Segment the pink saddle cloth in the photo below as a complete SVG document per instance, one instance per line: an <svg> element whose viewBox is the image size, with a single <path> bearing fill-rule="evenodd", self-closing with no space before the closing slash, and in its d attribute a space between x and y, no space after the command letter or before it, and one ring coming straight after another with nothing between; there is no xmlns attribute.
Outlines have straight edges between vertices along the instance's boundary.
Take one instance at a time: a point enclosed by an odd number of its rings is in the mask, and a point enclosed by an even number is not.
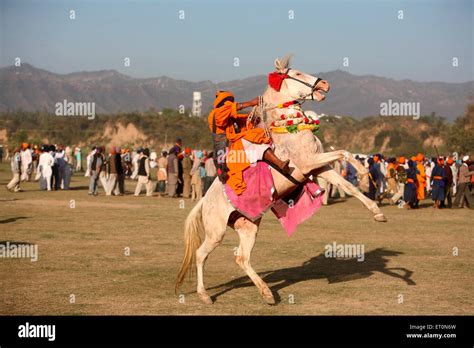
<svg viewBox="0 0 474 348"><path fill-rule="evenodd" d="M273 196L274 188L272 175L268 164L262 161L259 161L249 167L243 172L243 178L246 184L246 189L238 196L229 185L224 185L224 190L228 199L235 209L252 221L255 221L262 217L265 212L273 205L274 201Z"/></svg>
<svg viewBox="0 0 474 348"><path fill-rule="evenodd" d="M255 165L248 168L243 172L243 177L247 187L241 195L237 195L228 185L224 185L224 191L227 198L234 208L251 221L255 221L262 217L265 212L271 208L273 212L289 236L293 234L297 226L313 215L322 206L322 195L324 192L318 185L311 181L307 181L303 186L291 200L287 200L281 199L275 200L273 196L274 190L273 179L269 165L264 162L260 161Z"/></svg>
<svg viewBox="0 0 474 348"><path fill-rule="evenodd" d="M293 234L299 224L300 224L312 216L322 205L324 190L320 188L317 184L311 181L307 181L295 199L289 203L282 199L277 200L272 208L272 210L289 236Z"/></svg>

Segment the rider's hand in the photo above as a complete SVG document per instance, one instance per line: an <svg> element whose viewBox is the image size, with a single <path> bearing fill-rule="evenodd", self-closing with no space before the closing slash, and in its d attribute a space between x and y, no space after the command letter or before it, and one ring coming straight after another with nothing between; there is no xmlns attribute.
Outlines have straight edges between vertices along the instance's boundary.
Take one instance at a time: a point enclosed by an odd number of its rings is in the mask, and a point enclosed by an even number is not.
<svg viewBox="0 0 474 348"><path fill-rule="evenodd" d="M249 101L241 103L237 103L236 106L237 110L241 110L242 109L259 105L259 98L257 95L257 97Z"/></svg>

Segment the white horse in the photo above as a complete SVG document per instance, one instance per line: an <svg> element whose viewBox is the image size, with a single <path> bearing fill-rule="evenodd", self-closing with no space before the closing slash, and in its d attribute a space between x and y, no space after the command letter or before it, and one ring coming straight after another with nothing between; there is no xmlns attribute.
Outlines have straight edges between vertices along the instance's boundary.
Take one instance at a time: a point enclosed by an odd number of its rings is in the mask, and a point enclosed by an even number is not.
<svg viewBox="0 0 474 348"><path fill-rule="evenodd" d="M260 221L253 222L236 211L224 195L222 183L217 178L205 195L190 212L185 222L184 238L185 242L185 253L176 283L176 291L178 291L190 267L195 265L197 270L197 292L202 301L207 304L213 303L205 288L203 278L203 266L210 253L222 242L227 226L231 227L239 234L240 242L235 261L243 269L257 287L267 304L275 304L275 298L267 285L250 265L250 255L255 243ZM351 163L358 171L363 182L368 183L368 171L350 153L344 150L325 152L321 143L311 130L304 129L294 133L284 132L271 134L277 156L283 160L290 159L292 181L272 168L272 173L276 195L281 198L299 186L295 182L304 183L310 176L321 177L330 183L341 187L346 193L359 199L372 213L376 221L385 222L386 220L375 202L368 198L328 165L334 161L344 159ZM275 72L286 76L279 91L269 87L263 95L263 101L268 114L267 124L271 125L273 121L278 121L282 113L289 115L302 111L296 106L289 107L275 106L294 100L303 101L307 99L319 101L323 101L330 87L328 82L289 67L289 57L275 60ZM202 244L200 233L206 235Z"/></svg>

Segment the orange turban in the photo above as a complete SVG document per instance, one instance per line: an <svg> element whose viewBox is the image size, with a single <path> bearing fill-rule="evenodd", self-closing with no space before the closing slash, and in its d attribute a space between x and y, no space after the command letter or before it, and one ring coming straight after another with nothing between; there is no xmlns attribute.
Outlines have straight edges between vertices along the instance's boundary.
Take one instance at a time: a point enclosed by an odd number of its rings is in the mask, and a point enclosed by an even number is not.
<svg viewBox="0 0 474 348"><path fill-rule="evenodd" d="M24 149L26 149L28 147L28 143L22 143L22 146L20 146Z"/></svg>
<svg viewBox="0 0 474 348"><path fill-rule="evenodd" d="M379 158L376 154L373 158L373 159L375 163L379 162Z"/></svg>
<svg viewBox="0 0 474 348"><path fill-rule="evenodd" d="M191 149L189 148L185 148L185 154L189 154L188 155L191 153Z"/></svg>
<svg viewBox="0 0 474 348"><path fill-rule="evenodd" d="M453 164L454 162L455 161L451 158L448 158L447 163L449 165Z"/></svg>
<svg viewBox="0 0 474 348"><path fill-rule="evenodd" d="M417 161L417 157L416 156L412 156L411 159L411 160L416 162Z"/></svg>
<svg viewBox="0 0 474 348"><path fill-rule="evenodd" d="M228 100L232 102L234 101L234 96L231 92L225 91L218 91L216 94L216 98L213 105L215 109L221 106L225 103L226 100Z"/></svg>
<svg viewBox="0 0 474 348"><path fill-rule="evenodd" d="M416 157L416 160L420 162L423 161L424 157L424 155L420 153L418 153Z"/></svg>
<svg viewBox="0 0 474 348"><path fill-rule="evenodd" d="M405 162L405 157L401 156L402 157L399 157L398 161L400 164L404 164Z"/></svg>

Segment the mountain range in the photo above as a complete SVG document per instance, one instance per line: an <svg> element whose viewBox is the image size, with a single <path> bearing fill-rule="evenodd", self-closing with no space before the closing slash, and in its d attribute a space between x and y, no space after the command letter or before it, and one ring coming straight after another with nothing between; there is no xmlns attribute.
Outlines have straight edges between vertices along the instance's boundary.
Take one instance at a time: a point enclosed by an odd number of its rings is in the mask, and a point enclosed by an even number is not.
<svg viewBox="0 0 474 348"><path fill-rule="evenodd" d="M114 70L106 70L65 74L57 74L23 63L20 67L13 66L0 68L0 112L16 110L54 112L56 103L65 101L72 102L96 102L96 113L109 114L136 111L145 111L150 109L161 110L165 108L178 109L180 105L191 107L193 91L202 92L204 115L211 107L215 91L220 89L233 91L238 100L249 100L262 93L267 86L267 77L262 75L220 83L209 81L193 82L175 79L165 76L153 78L134 78L120 73ZM419 102L422 116L434 113L451 121L464 114L467 105L474 94L474 81L462 83L430 82L418 82L410 80L397 80L371 75L358 76L339 70L313 74L328 80L332 88L325 101L321 103L307 104L305 109L311 109L319 113L350 116L359 119L368 116L379 115L381 104L390 100L394 102Z"/></svg>

